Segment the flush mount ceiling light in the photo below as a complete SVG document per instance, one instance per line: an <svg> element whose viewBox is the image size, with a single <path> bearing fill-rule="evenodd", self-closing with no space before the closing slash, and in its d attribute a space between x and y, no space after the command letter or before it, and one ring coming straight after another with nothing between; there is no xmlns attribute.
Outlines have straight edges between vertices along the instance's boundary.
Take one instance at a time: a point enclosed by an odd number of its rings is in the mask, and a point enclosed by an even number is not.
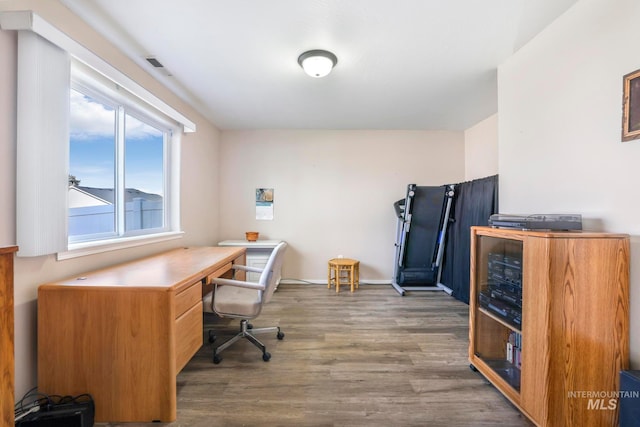
<svg viewBox="0 0 640 427"><path fill-rule="evenodd" d="M298 63L309 76L316 78L320 78L329 74L334 66L337 64L337 57L331 52L323 50L311 50L301 54L298 59Z"/></svg>

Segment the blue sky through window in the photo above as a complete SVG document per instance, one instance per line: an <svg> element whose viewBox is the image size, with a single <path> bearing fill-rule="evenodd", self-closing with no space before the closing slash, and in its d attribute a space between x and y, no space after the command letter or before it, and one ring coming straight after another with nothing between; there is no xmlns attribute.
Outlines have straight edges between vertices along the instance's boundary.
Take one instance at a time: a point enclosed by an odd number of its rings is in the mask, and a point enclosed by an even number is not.
<svg viewBox="0 0 640 427"><path fill-rule="evenodd" d="M126 115L125 120L126 124L125 137L125 186L128 188L134 188L146 192L161 195L163 195L163 150L164 146L163 133L156 129L129 115Z"/></svg>
<svg viewBox="0 0 640 427"><path fill-rule="evenodd" d="M70 174L80 181L81 186L104 188L114 188L115 161L115 135L116 111L111 107L73 89L70 98L71 103L70 114ZM125 184L127 188L133 188L152 194L164 195L163 182L164 135L161 131L127 114L125 136Z"/></svg>

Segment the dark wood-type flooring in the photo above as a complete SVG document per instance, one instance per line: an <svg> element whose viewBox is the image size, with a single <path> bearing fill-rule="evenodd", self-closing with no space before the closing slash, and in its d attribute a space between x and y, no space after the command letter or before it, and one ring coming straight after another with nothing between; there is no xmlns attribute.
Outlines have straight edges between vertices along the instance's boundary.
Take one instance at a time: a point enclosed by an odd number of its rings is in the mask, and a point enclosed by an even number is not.
<svg viewBox="0 0 640 427"><path fill-rule="evenodd" d="M253 322L255 327L280 325L286 336L281 342L273 334L259 336L273 356L269 362L263 362L260 351L244 339L222 353L223 361L217 365L212 364L212 347L207 342L178 376L178 419L172 423L100 424L104 426L182 426L186 427L235 426L448 426L532 426L525 417L478 373L470 370L467 356L468 338L468 306L442 292L414 291L402 297L389 285L363 285L353 294L347 288L338 293L321 285L281 284L260 317ZM217 344L236 332L238 320L216 319Z"/></svg>

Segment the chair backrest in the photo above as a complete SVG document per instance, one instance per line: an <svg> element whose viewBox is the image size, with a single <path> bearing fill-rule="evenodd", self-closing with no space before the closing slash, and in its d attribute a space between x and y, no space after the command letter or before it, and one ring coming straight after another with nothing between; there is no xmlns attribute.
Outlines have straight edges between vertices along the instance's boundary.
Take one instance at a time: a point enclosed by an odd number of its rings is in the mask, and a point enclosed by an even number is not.
<svg viewBox="0 0 640 427"><path fill-rule="evenodd" d="M223 317L231 317L249 319L253 319L259 315L264 304L270 300L277 286L277 282L280 277L280 273L284 254L287 246L286 242L280 242L273 250L259 278L258 284L265 286L263 290L254 290L255 293L249 292L242 292L241 302L236 294L232 291L217 295L219 289L216 285L215 297L212 292L205 296L204 303L211 307L211 311ZM245 307L238 312L238 305ZM230 288L240 289L235 287L231 286ZM226 288L222 285L222 289Z"/></svg>
<svg viewBox="0 0 640 427"><path fill-rule="evenodd" d="M285 252L287 248L287 242L280 242L273 250L260 278L259 283L266 285L265 289L263 293L263 303L268 303L274 292L281 275L281 269Z"/></svg>

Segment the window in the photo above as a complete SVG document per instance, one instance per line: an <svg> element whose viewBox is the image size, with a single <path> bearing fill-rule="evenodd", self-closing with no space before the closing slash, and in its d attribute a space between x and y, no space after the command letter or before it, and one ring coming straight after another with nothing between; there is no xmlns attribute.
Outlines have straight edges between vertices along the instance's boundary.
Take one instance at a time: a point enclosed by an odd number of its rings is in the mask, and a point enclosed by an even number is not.
<svg viewBox="0 0 640 427"><path fill-rule="evenodd" d="M180 165L180 137L183 132L196 132L195 123L131 78L30 10L0 12L1 29L18 31L16 126L16 242L20 248L16 256L32 257L56 254L58 260L180 237L179 171ZM105 206L100 225L77 227L68 233L70 207L88 207L87 197L93 199L93 204ZM147 198L127 195L129 187L155 196L156 206L134 206L128 215L126 204L129 198L142 202ZM108 167L112 178L103 184L92 183L89 177L90 166ZM103 195L77 192L74 204L69 203L70 186L102 188L106 190ZM70 121L70 97L75 99L74 114L82 107L96 108L84 117L77 115ZM110 131L87 127L99 123L103 113L114 119L109 121ZM87 143L92 135L100 139L96 145L79 147L82 137ZM141 129L151 137L146 143L136 136L136 129ZM149 179L153 185L145 189L136 175ZM75 145L71 154L70 125L73 129ZM151 162L154 166L136 165L137 160ZM82 161L82 149L86 153L92 149L90 157ZM70 172L69 163L74 162L73 169L78 178ZM109 155L98 156L102 150ZM112 192L110 201L105 195ZM68 87L71 80L73 91Z"/></svg>
<svg viewBox="0 0 640 427"><path fill-rule="evenodd" d="M171 177L171 144L175 126L127 92L110 82L103 80L80 64L74 64L71 71L69 149L68 239L70 245L90 242L101 243L129 237L149 235L171 231Z"/></svg>

